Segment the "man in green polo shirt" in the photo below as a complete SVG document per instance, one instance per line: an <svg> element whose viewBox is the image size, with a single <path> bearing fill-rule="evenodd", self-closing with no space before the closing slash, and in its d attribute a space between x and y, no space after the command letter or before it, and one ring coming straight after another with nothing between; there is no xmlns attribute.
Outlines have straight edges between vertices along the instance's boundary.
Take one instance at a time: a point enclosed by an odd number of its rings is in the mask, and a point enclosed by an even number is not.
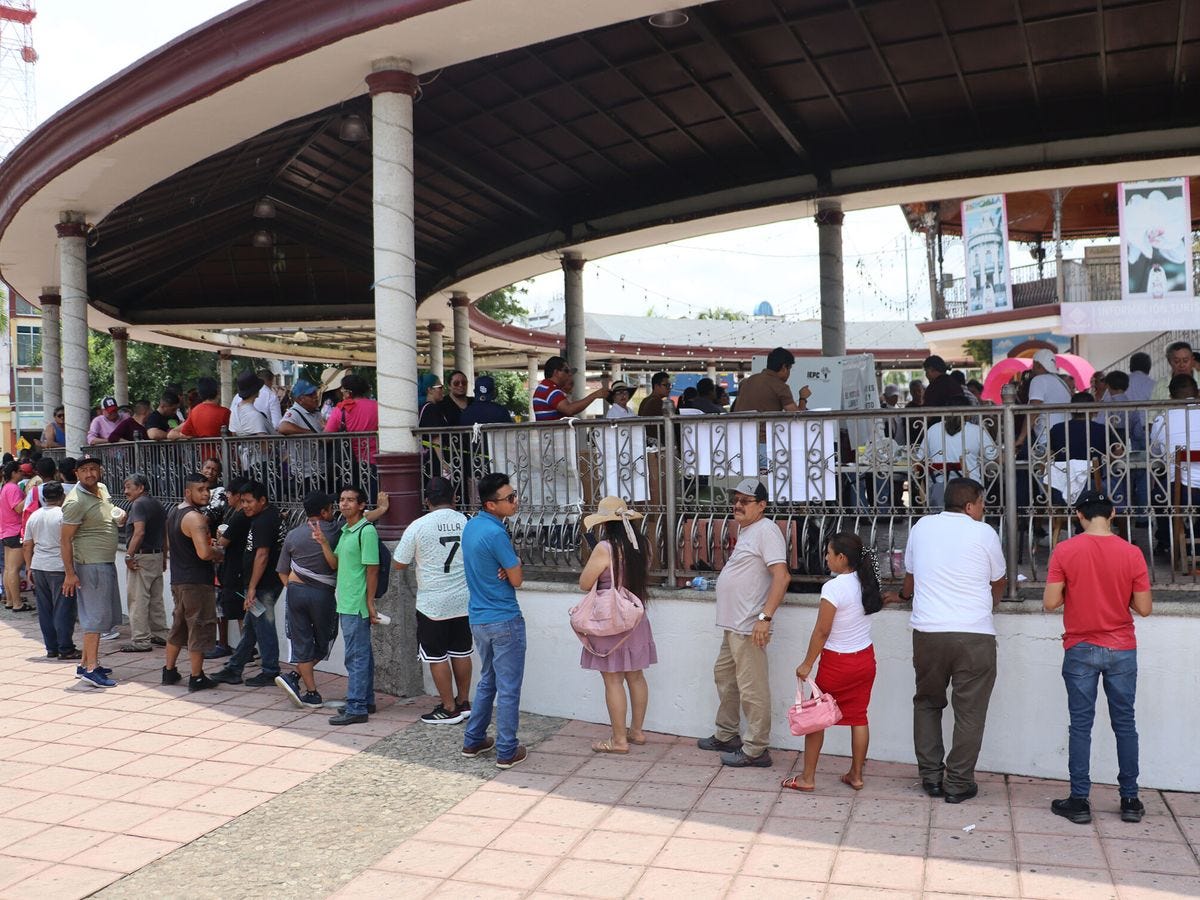
<svg viewBox="0 0 1200 900"><path fill-rule="evenodd" d="M330 724L338 726L368 722L368 714L374 707L373 672L374 664L370 625L379 622L375 605L380 560L378 535L374 527L364 517L367 501L366 493L358 487L346 487L341 492L338 505L345 522L335 550L331 549L322 529L313 526L313 538L320 544L327 562L336 572L336 599L339 622L345 645L345 665L348 676L346 704L339 714L329 719Z"/></svg>

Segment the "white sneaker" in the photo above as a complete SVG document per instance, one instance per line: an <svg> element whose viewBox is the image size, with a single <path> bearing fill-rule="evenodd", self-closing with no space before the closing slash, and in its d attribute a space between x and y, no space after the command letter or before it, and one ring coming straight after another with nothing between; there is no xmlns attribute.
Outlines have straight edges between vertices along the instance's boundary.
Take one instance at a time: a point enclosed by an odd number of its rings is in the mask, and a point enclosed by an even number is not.
<svg viewBox="0 0 1200 900"><path fill-rule="evenodd" d="M108 641L117 639L120 635L119 631L113 630L101 634L100 640L104 641Z"/></svg>

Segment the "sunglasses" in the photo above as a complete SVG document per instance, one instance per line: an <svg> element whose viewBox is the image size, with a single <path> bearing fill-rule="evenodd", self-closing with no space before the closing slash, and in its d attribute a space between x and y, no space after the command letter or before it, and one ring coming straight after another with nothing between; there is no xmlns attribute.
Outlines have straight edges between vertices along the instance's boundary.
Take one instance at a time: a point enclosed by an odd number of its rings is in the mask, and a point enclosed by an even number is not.
<svg viewBox="0 0 1200 900"><path fill-rule="evenodd" d="M514 490L506 496L498 497L494 498L492 502L501 503L512 503L518 498L518 492Z"/></svg>

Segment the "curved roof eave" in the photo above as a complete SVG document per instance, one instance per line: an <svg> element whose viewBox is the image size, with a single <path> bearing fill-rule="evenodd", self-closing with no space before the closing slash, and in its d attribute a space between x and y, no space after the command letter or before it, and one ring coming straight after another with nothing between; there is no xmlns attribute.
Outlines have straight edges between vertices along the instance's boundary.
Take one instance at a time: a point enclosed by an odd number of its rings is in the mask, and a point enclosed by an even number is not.
<svg viewBox="0 0 1200 900"><path fill-rule="evenodd" d="M181 169L292 118L364 93L372 59L406 57L417 74L571 33L684 5L660 0L610 0L596 4L569 4L547 0L359 0L353 3L331 3L320 0L250 0L180 36L81 96L36 128L0 166L0 270L22 296L37 297L39 286L58 282L52 227L62 210L77 210L96 222L123 201Z"/></svg>

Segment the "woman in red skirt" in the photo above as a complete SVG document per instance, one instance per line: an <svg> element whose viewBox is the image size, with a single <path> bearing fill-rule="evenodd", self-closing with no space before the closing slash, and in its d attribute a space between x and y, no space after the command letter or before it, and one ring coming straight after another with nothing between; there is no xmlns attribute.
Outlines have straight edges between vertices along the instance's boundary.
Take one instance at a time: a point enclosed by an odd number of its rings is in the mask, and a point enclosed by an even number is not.
<svg viewBox="0 0 1200 900"><path fill-rule="evenodd" d="M850 769L840 780L855 790L863 788L863 770L869 743L867 711L876 671L869 616L882 608L882 598L874 554L866 550L856 534L843 532L834 535L828 544L825 560L834 578L822 587L820 607L805 660L796 668L797 678L807 679L819 657L821 664L815 679L820 691L832 694L843 716L837 724L851 727L852 760ZM784 779L783 787L807 792L814 791L816 770L825 731L806 734L802 774Z"/></svg>

